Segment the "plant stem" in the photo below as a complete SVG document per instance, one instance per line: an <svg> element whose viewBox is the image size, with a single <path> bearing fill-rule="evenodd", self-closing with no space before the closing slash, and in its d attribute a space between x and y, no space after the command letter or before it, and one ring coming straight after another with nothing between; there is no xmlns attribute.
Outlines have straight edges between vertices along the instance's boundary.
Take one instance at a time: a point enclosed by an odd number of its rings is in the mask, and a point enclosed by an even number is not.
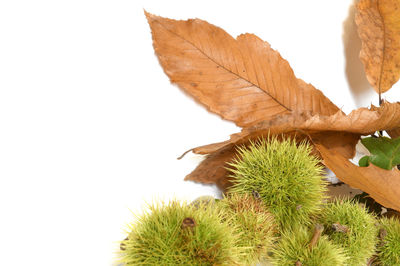
<svg viewBox="0 0 400 266"><path fill-rule="evenodd" d="M374 262L376 258L376 256L374 256L370 258L367 262L367 266L369 266L373 265Z"/></svg>
<svg viewBox="0 0 400 266"><path fill-rule="evenodd" d="M382 103L381 90L380 85L379 87L379 105L380 107ZM380 137L384 136L383 135L383 131L382 130L378 132Z"/></svg>
<svg viewBox="0 0 400 266"><path fill-rule="evenodd" d="M348 227L344 225L342 225L339 223L335 223L332 225L332 229L336 232L347 233L348 231Z"/></svg>
<svg viewBox="0 0 400 266"><path fill-rule="evenodd" d="M316 245L321 235L323 230L324 230L324 226L320 224L316 224L315 227L313 236L310 242L309 247L311 249Z"/></svg>

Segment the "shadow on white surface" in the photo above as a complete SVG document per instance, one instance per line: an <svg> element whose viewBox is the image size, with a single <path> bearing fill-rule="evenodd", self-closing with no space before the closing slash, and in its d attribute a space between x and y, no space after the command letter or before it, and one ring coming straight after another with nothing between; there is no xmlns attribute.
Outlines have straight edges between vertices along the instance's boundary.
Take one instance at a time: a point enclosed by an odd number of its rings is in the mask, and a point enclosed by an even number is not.
<svg viewBox="0 0 400 266"><path fill-rule="evenodd" d="M357 0L354 0L352 5L349 8L348 15L347 19L343 23L343 36L342 34L345 59L345 76L357 107L362 107L365 103L364 99L366 95L371 95L373 90L371 87L366 77L363 64L359 58L359 54L361 49L361 41L358 35L357 28L355 21L356 8Z"/></svg>

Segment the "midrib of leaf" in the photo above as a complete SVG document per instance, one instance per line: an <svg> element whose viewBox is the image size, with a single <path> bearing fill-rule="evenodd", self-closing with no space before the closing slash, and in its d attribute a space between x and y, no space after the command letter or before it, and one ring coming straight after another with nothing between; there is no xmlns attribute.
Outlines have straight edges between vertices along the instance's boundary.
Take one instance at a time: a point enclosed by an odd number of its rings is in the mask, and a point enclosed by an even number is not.
<svg viewBox="0 0 400 266"><path fill-rule="evenodd" d="M379 105L380 105L382 101L381 96L381 85L383 73L383 69L385 58L386 36L386 31L385 22L383 17L381 13L380 4L380 0L377 0L377 7L379 15L382 21L383 29L383 43L382 56L380 70L378 87L379 93Z"/></svg>
<svg viewBox="0 0 400 266"><path fill-rule="evenodd" d="M188 40L176 33L168 29L161 23L156 20L152 21L156 22L167 31L171 33L189 44L194 47L201 53L211 61L217 65L221 67L228 72L246 81L251 84L251 85L256 87L265 93L270 97L276 102L289 111L292 112L292 110L288 107L283 104L274 97L269 93L261 88L257 85L245 78L234 72L233 72L217 62L211 57L205 53L198 47ZM240 48L239 51L241 53ZM242 53L241 56L243 57ZM235 64L236 66L236 61Z"/></svg>

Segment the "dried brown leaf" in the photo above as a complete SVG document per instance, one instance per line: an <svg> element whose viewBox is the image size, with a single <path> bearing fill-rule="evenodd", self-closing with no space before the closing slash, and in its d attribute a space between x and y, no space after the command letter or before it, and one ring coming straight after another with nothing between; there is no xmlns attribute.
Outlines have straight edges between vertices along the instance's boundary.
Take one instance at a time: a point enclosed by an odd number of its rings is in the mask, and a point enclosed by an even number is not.
<svg viewBox="0 0 400 266"><path fill-rule="evenodd" d="M254 126L244 129L243 132L248 132L257 131L265 129L281 130L290 129L299 129L309 131L340 131L365 135L373 133L380 130L390 130L400 127L400 102L393 103L385 102L379 107L371 106L370 109L362 107L353 111L348 115L338 112L332 116L314 115L306 113L295 114L279 117L275 119L261 122Z"/></svg>
<svg viewBox="0 0 400 266"><path fill-rule="evenodd" d="M392 103L384 102L381 107L361 108L355 110L348 115L344 115L341 111L331 116L312 115L305 113L295 114L277 117L271 120L261 122L251 127L245 128L239 133L231 135L230 140L218 143L203 146L193 149L193 152L200 154L205 154L214 152L224 147L231 145L238 145L246 143L250 140L271 134L279 134L284 133L297 132L309 135L313 140L330 148L335 149L347 158L353 158L355 151L355 145L361 135L368 135L380 130L388 130L400 128L400 103Z"/></svg>
<svg viewBox="0 0 400 266"><path fill-rule="evenodd" d="M219 143L211 144L193 149L193 153L214 155L225 149L232 149L239 145L248 145L249 142L270 135L276 135L283 134L287 137L296 137L298 141L306 139L310 140L314 143L322 145L331 151L336 152L347 159L353 158L355 154L355 147L361 135L367 135L376 131L396 128L400 127L400 103L392 103L384 102L381 107L362 108L355 110L347 116L340 112L330 116L311 115L305 113L280 116L268 121L264 121L258 124L248 128L244 128L241 132L231 135L230 140ZM189 180L200 182L209 182L214 183L213 177L210 179L209 175L204 172L203 166L199 166L199 171L195 170L197 175ZM227 172L219 172L218 178L222 180L226 179ZM314 152L315 155L319 156L319 152Z"/></svg>
<svg viewBox="0 0 400 266"><path fill-rule="evenodd" d="M286 137L295 137L298 142L305 140L309 141L309 143L316 142L324 145L341 153L347 158L353 158L355 154L355 147L361 135L352 133L327 131L323 132L315 132L313 133L305 131L297 130L285 132L286 131L275 131L261 130L259 131L255 131L250 134L239 133L231 135L231 139L223 142L206 145L192 149L193 152L197 154L211 154L227 147L231 147L241 145L247 146L250 141L254 141L261 138L265 138L269 135L275 135L279 136L281 134ZM313 150L314 156L319 156L318 150Z"/></svg>
<svg viewBox="0 0 400 266"><path fill-rule="evenodd" d="M327 132L323 132L311 133L310 137L313 143L318 143L322 145L330 150L335 151L339 153L346 158L349 159L353 158L355 156L356 150L355 148L360 138L359 134L344 132L338 132L331 131ZM321 157L318 151L317 149L317 154Z"/></svg>
<svg viewBox="0 0 400 266"><path fill-rule="evenodd" d="M185 181L186 180L208 184L216 184L224 192L231 184L229 176L229 172L227 169L229 162L232 162L236 155L235 147L231 147L227 147L210 154L199 164L195 170L185 177Z"/></svg>
<svg viewBox="0 0 400 266"><path fill-rule="evenodd" d="M362 46L360 54L360 58L364 65L368 80L378 93L387 91L400 79L400 0L361 0L357 6L358 11L355 20L358 26L358 31L362 42Z"/></svg>
<svg viewBox="0 0 400 266"><path fill-rule="evenodd" d="M390 170L386 170L378 167L371 164L367 167L360 167L355 165L339 153L326 148L322 145L316 144L316 146L323 158L324 164L335 173L338 178L352 187L360 189L367 193L379 203L385 207L394 209L400 211L400 171L396 169Z"/></svg>
<svg viewBox="0 0 400 266"><path fill-rule="evenodd" d="M207 158L185 179L205 183L215 183L224 191L230 184L229 173L226 167L235 157L237 145L247 145L249 141L270 135L285 136L295 136L297 140L309 139L318 149L317 155L322 156L326 165L334 171L341 180L368 193L383 205L399 210L400 200L396 197L400 191L399 170L387 171L372 165L367 168L360 168L350 163L348 159L354 156L355 146L361 135L365 135L381 130L386 130L392 135L398 135L400 126L400 103L383 103L381 107L360 108L346 115L318 90L301 80L296 78L289 64L265 42L252 34L242 34L235 39L221 29L199 19L180 21L159 17L145 12L152 31L154 49L165 72L171 80L210 110L244 128L240 133L231 135L230 140L193 149L194 153L208 154ZM379 92L387 91L398 80L400 73L400 52L394 48L400 44L400 31L399 20L400 0L385 1L377 0L361 0L358 6L357 22L363 43L361 57L365 65L368 79Z"/></svg>
<svg viewBox="0 0 400 266"><path fill-rule="evenodd" d="M243 127L253 125L257 122L270 119L277 115L288 114L292 112L306 111L312 114L331 115L339 110L334 104L317 89L301 80L296 78L288 62L282 58L280 54L271 48L269 44L252 34L242 34L235 39L223 30L200 19L181 21L164 18L145 12L152 31L154 49L165 72L173 83L175 83L209 109L223 118L234 122L239 126Z"/></svg>
<svg viewBox="0 0 400 266"><path fill-rule="evenodd" d="M283 134L287 137L297 136L298 140L311 139L313 143L323 145L331 151L339 154L347 159L353 158L355 154L355 147L361 135L367 135L376 131L396 128L400 127L400 103L392 103L384 102L381 107L362 108L355 110L348 115L339 112L331 116L312 115L305 113L280 116L268 121L264 121L258 124L248 128L244 128L241 132L231 135L230 140L195 148L192 152L200 154L218 154L219 151L225 149L231 149L238 145L247 145L249 141L270 135L276 135ZM201 180L190 179L195 181L204 182L208 177L199 172L197 179L201 175ZM313 153L319 155L318 151ZM223 174L219 177L222 178Z"/></svg>
<svg viewBox="0 0 400 266"><path fill-rule="evenodd" d="M387 131L390 137L394 139L395 138L396 138L400 137L400 127L395 129L389 130Z"/></svg>
<svg viewBox="0 0 400 266"><path fill-rule="evenodd" d="M230 166L226 163L233 162L233 159L237 158L238 154L236 151L238 144L230 144L223 147L219 149L213 150L210 149L208 154L205 160L197 166L197 167L193 172L186 176L185 180L189 180L206 184L216 184L221 190L225 191L228 187L232 185L231 180L229 176L231 173L225 168ZM294 138L298 142L306 140L312 145L309 135L298 132L290 132L288 133L283 133L275 136L279 139L288 138ZM313 148L312 153L315 156L320 156L317 150ZM247 139L246 142L240 143L246 146L250 144L250 139ZM213 144L204 146L206 151L207 146L213 147ZM217 147L218 143L214 146Z"/></svg>
<svg viewBox="0 0 400 266"><path fill-rule="evenodd" d="M227 162L231 162L237 156L236 149L239 143L231 143L225 146L222 146L218 143L205 146L199 153L204 153L206 150L208 154L205 160L190 174L184 179L187 180L208 184L216 184L224 191L231 185L230 176L229 178L230 171L226 170ZM331 149L343 153L349 158L353 157L354 153L351 148L355 146L358 140L358 135L334 132L335 134L328 132L321 134L318 133L314 134L315 141L322 143ZM312 144L313 144L309 135L301 132L292 131L294 132L281 133L281 134L275 136L279 139L288 138L294 138L298 143L305 140ZM240 145L248 146L251 140L255 140L262 135L253 138L243 139ZM318 150L314 149L311 151L314 156L320 157ZM219 149L214 149L217 147L222 147ZM349 152L350 149L351 155Z"/></svg>

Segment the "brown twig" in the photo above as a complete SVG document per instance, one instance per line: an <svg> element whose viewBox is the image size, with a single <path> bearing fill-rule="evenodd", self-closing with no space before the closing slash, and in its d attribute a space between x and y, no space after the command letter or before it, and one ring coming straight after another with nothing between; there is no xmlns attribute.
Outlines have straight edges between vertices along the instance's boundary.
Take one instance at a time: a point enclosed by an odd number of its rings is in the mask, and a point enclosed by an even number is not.
<svg viewBox="0 0 400 266"><path fill-rule="evenodd" d="M335 232L348 233L349 230L347 226L343 225L342 225L338 222L333 224L332 223L332 228Z"/></svg>
<svg viewBox="0 0 400 266"><path fill-rule="evenodd" d="M379 84L379 106L381 106L383 102L381 95L381 89ZM383 136L383 132L381 129L379 132L380 136Z"/></svg>
<svg viewBox="0 0 400 266"><path fill-rule="evenodd" d="M379 238L383 241L387 234L387 230L383 229L382 227L379 231Z"/></svg>
<svg viewBox="0 0 400 266"><path fill-rule="evenodd" d="M376 256L372 256L372 257L368 259L367 264L367 266L372 266L376 258Z"/></svg>
<svg viewBox="0 0 400 266"><path fill-rule="evenodd" d="M190 150L185 151L182 155L177 158L177 160L181 160L186 154L194 150L192 149L188 149Z"/></svg>
<svg viewBox="0 0 400 266"><path fill-rule="evenodd" d="M310 242L309 247L311 249L316 245L324 229L324 226L320 224L316 224L315 227L313 236Z"/></svg>
<svg viewBox="0 0 400 266"><path fill-rule="evenodd" d="M386 230L383 228L382 227L379 231L379 247L383 247L385 244L385 238L387 234L387 230Z"/></svg>
<svg viewBox="0 0 400 266"><path fill-rule="evenodd" d="M387 234L387 230L386 230L383 228L382 227L379 231L379 246L382 247L385 245L385 238Z"/></svg>

